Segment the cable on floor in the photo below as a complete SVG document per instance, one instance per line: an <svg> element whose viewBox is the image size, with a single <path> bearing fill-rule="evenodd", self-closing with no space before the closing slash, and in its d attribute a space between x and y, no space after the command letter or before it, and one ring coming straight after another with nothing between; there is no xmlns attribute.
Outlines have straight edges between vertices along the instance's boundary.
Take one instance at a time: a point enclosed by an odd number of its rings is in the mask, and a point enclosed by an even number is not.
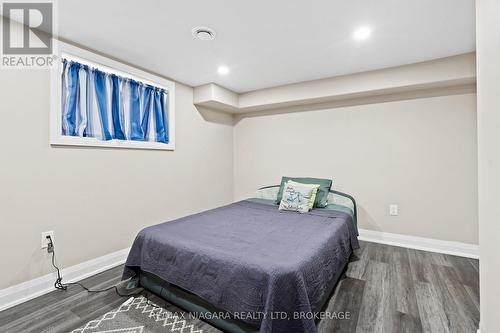
<svg viewBox="0 0 500 333"><path fill-rule="evenodd" d="M121 297L130 297L142 293L142 290L135 293L129 294L122 294L116 285L103 289L92 290L80 283L79 282L65 283L62 282L62 278L59 267L55 263L55 252L54 243L51 236L46 236L49 242L48 247L50 252L51 249L52 255L52 266L56 269L57 275L56 282L55 280L54 286L56 289L65 291L71 285L78 285L83 289L90 293L99 293L106 292L110 290L114 289L117 295ZM132 279L136 277L135 274Z"/></svg>

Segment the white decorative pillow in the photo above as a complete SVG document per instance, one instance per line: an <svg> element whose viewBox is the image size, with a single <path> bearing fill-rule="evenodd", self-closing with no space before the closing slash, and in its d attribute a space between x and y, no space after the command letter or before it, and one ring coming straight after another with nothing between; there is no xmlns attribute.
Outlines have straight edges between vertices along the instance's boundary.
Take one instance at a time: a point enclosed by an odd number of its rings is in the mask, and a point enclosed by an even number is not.
<svg viewBox="0 0 500 333"><path fill-rule="evenodd" d="M320 185L316 184L306 184L298 182L292 180L287 181L292 185L294 185L306 187L310 188L313 190L312 193L311 198L310 196L308 207L309 205L309 209L312 209L314 205L315 200L317 195L317 193L320 187Z"/></svg>
<svg viewBox="0 0 500 333"><path fill-rule="evenodd" d="M298 211L296 212L305 213L309 211L309 202L312 196L314 191L311 187L294 184L287 182L284 189L282 199L280 203L279 210Z"/></svg>

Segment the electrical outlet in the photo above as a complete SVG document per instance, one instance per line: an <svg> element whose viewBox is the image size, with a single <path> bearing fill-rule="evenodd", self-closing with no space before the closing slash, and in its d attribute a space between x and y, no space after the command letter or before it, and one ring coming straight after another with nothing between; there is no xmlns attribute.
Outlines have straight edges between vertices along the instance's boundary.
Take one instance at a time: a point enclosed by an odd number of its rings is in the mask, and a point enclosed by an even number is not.
<svg viewBox="0 0 500 333"><path fill-rule="evenodd" d="M47 232L42 232L41 237L41 249L45 249L48 247L49 241L47 238L47 236L50 236L53 242L55 242L54 233L54 231L45 231Z"/></svg>
<svg viewBox="0 0 500 333"><path fill-rule="evenodd" d="M398 214L398 205L394 204L390 204L389 207L389 212L390 216L397 216Z"/></svg>

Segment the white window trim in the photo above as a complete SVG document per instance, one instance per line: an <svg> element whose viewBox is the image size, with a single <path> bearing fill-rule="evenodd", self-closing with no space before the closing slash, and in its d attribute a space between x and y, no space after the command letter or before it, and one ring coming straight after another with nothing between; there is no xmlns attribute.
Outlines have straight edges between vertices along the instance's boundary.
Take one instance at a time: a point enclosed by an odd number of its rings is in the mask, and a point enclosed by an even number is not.
<svg viewBox="0 0 500 333"><path fill-rule="evenodd" d="M60 41L53 40L54 50L57 50L55 63L51 69L51 101L50 124L50 144L56 146L60 145L102 147L117 148L145 149L164 150L175 150L175 83L171 81L119 62L94 53ZM169 143L117 140L104 141L89 137L84 137L68 136L62 135L62 128L61 123L62 119L61 90L62 58L70 59L93 66L106 72L112 73L162 88L168 91Z"/></svg>

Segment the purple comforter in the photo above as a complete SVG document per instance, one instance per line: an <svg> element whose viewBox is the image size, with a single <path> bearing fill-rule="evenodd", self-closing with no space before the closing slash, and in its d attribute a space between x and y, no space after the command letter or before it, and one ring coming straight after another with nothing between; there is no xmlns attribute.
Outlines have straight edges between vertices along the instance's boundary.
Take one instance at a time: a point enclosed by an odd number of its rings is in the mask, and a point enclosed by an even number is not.
<svg viewBox="0 0 500 333"><path fill-rule="evenodd" d="M124 273L124 279L133 276L134 269L140 268L199 296L218 308L229 311L239 318L260 328L260 332L317 332L314 320L305 318L304 314L310 314L319 310L332 285L335 273L342 268L354 249L358 248L357 234L351 216L343 212L318 208L304 214L278 210L277 206L246 201L242 201L225 206L143 229L136 238L129 254Z"/></svg>

